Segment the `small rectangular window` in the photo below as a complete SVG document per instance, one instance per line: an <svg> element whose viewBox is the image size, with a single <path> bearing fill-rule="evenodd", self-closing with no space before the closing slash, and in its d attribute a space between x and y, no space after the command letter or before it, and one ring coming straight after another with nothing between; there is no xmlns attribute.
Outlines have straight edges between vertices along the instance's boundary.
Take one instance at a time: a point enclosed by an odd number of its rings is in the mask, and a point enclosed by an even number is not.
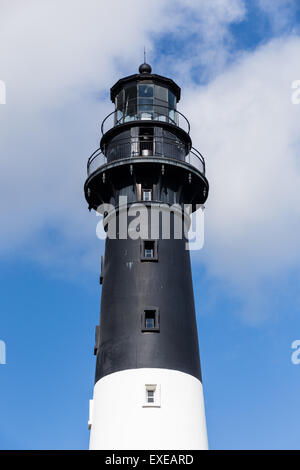
<svg viewBox="0 0 300 470"><path fill-rule="evenodd" d="M158 241L156 240L141 240L141 261L158 261Z"/></svg>
<svg viewBox="0 0 300 470"><path fill-rule="evenodd" d="M154 241L145 241L144 244L144 257L148 259L153 259L154 255Z"/></svg>
<svg viewBox="0 0 300 470"><path fill-rule="evenodd" d="M156 312L151 310L150 311L146 310L148 311L145 311L145 329L151 329L155 328L155 316Z"/></svg>
<svg viewBox="0 0 300 470"><path fill-rule="evenodd" d="M144 310L144 311L142 315L142 332L159 332L159 316L158 309L154 307Z"/></svg>
<svg viewBox="0 0 300 470"><path fill-rule="evenodd" d="M151 201L152 199L152 190L150 189L142 189L142 199L145 201Z"/></svg>
<svg viewBox="0 0 300 470"><path fill-rule="evenodd" d="M153 390L147 390L147 403L154 403L154 395L155 391Z"/></svg>
<svg viewBox="0 0 300 470"><path fill-rule="evenodd" d="M148 407L155 407L159 408L161 405L161 398L160 385L156 384L146 384L145 387L144 398L143 403L143 407L147 408Z"/></svg>
<svg viewBox="0 0 300 470"><path fill-rule="evenodd" d="M145 248L145 252L144 254L145 258L147 258L152 259L153 257L153 248Z"/></svg>

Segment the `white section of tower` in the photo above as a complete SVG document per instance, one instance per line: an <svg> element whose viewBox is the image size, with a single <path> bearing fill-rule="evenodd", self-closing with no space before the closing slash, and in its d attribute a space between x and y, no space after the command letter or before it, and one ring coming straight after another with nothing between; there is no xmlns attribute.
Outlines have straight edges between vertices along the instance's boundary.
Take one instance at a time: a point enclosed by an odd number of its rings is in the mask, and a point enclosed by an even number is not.
<svg viewBox="0 0 300 470"><path fill-rule="evenodd" d="M190 375L176 370L149 368L142 368L140 369L131 369L113 373L102 378L95 384L93 400L90 404L90 415L89 426L91 430L90 439L90 449L117 450L165 449L172 450L195 450L208 448L203 392L201 381Z"/></svg>

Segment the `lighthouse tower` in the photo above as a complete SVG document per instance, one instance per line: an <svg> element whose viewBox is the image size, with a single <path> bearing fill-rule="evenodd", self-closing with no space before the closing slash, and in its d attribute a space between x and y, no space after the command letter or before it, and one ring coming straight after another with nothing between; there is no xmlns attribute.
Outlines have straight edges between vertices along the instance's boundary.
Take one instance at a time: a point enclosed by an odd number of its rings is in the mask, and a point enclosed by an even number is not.
<svg viewBox="0 0 300 470"><path fill-rule="evenodd" d="M111 99L116 109L103 120L100 147L88 160L88 176L84 187L89 209L104 208L104 225L107 232L105 252L101 259L100 283L102 287L100 325L96 326L96 372L93 398L90 402L90 449L207 449L207 438L202 383L189 251L185 237L179 237L175 226L178 219L185 227L189 222L189 215L179 210L189 203L193 211L207 199L208 183L205 177L205 164L202 155L192 147L189 122L177 109L181 90L173 80L153 73L150 65L144 63L139 68L139 73L120 79L111 89ZM143 212L138 225L134 221ZM153 224L154 213L159 216Z"/></svg>

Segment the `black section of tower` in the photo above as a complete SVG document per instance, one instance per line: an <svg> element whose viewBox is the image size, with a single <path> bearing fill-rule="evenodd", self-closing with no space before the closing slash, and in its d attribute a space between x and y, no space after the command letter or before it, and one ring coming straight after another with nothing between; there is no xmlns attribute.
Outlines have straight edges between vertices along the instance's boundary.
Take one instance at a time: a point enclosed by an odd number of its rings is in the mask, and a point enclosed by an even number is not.
<svg viewBox="0 0 300 470"><path fill-rule="evenodd" d="M158 240L120 239L118 231L116 239L107 238L101 273L102 292L100 326L96 328L96 381L109 374L122 370L140 368L162 368L176 370L190 374L201 380L201 374L189 250L186 249L186 239L175 239L172 229L170 239L163 239L160 231ZM132 204L143 202L148 208L149 221L151 207L161 204L174 205L191 204L194 210L208 198L208 183L205 177L205 164L202 155L193 148L189 132L189 124L185 117L175 108L180 98L180 88L170 79L152 73L149 64L141 64L139 73L119 80L111 89L111 98L117 108L103 121L100 147L88 160L88 177L85 183L85 196L90 208L97 209L102 203L111 204L117 212L117 227L123 210L127 211ZM119 196L127 196L127 207L118 207Z"/></svg>

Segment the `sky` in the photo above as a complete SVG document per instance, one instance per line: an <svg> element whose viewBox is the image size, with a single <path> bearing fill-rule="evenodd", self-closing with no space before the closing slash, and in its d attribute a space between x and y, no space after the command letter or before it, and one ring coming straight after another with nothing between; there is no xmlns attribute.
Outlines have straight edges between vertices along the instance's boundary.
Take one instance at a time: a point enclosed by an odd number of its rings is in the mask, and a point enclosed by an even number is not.
<svg viewBox="0 0 300 470"><path fill-rule="evenodd" d="M293 0L152 0L151 6L144 0L51 0L0 0L0 80L6 84L6 104L0 104L0 206L1 210L0 259L1 296L0 339L6 346L6 364L0 364L0 449L86 449L88 445L88 401L92 396L95 366L93 351L95 326L98 322L101 291L99 283L100 261L105 246L96 236L97 217L88 211L83 192L88 157L99 145L101 120L113 110L108 90L121 77L135 73L143 59L144 45L154 72L174 79L183 90L178 109L190 120L193 144L205 157L210 190L205 210L205 244L202 250L191 253L209 444L211 449L299 449L299 419L300 364L292 363L292 343L300 338L300 246L299 242L300 224L300 106L292 102L293 82L300 79L300 3Z"/></svg>

